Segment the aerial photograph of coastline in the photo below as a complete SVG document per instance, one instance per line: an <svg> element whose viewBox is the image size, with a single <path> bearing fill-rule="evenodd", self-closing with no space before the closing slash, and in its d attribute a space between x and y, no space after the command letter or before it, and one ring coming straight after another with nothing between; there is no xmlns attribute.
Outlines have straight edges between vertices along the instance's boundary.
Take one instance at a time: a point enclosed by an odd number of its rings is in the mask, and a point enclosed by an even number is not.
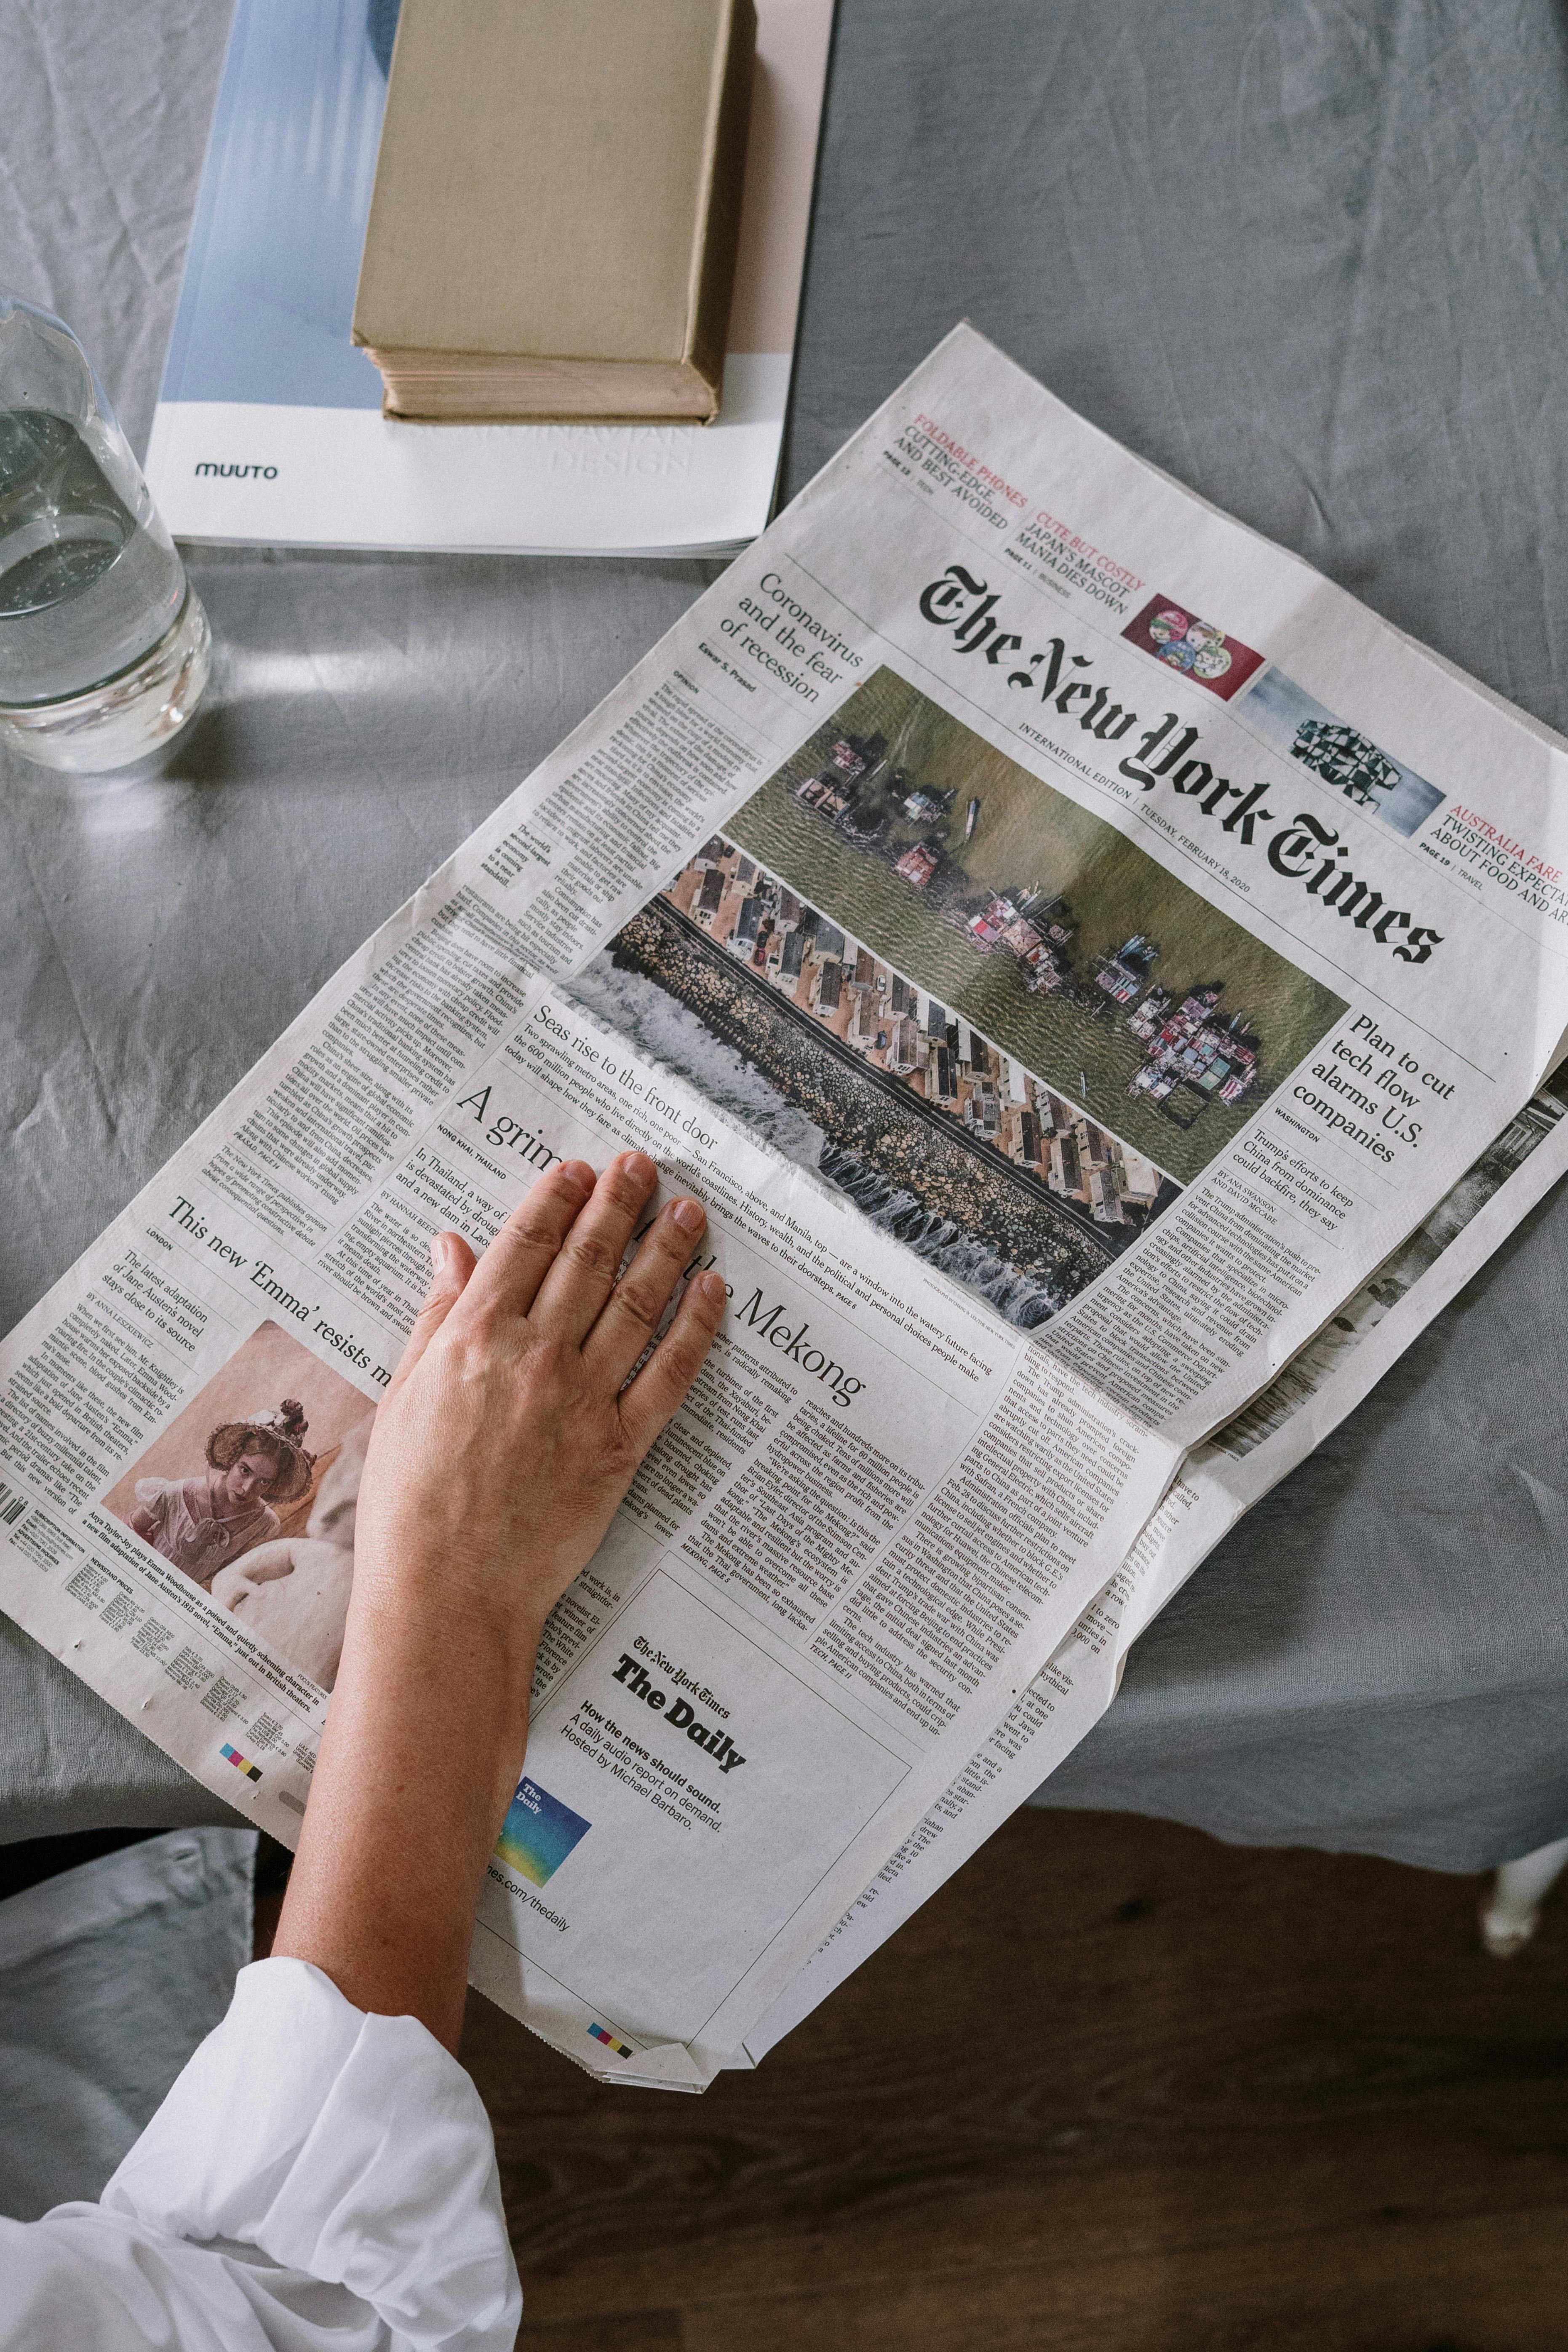
<svg viewBox="0 0 1568 2352"><path fill-rule="evenodd" d="M1107 826L975 738L891 673L882 670L695 855L569 986L583 1003L801 1164L824 1176L878 1224L1026 1328L1059 1311L1139 1237L1343 1010L1342 1003L1254 940Z"/></svg>
<svg viewBox="0 0 1568 2352"><path fill-rule="evenodd" d="M891 670L879 668L728 822L732 842L892 969L915 977L953 1013L1183 1185L1222 1151L1345 1010L1345 1002L1260 941L1107 824L985 742Z"/></svg>
<svg viewBox="0 0 1568 2352"><path fill-rule="evenodd" d="M723 836L713 837L570 986L583 1002L668 1066L676 1067L794 1160L823 1175L876 1223L1026 1328L1045 1320L1110 1265L1178 1192L1167 1175L1089 1121L1080 1105L1058 1097L942 1004L880 961Z"/></svg>

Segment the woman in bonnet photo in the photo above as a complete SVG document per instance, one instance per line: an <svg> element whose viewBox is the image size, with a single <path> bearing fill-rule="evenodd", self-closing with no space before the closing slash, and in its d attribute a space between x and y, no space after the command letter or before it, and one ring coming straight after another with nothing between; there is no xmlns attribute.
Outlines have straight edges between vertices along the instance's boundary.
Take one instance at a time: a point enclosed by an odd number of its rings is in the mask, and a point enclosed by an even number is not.
<svg viewBox="0 0 1568 2352"><path fill-rule="evenodd" d="M215 1575L242 1554L278 1537L282 1524L274 1505L296 1502L309 1491L315 1458L301 1443L309 1426L299 1401L285 1398L279 1408L242 1422L225 1423L212 1430L205 1445L206 1470L182 1480L151 1475L136 1481L136 1504L129 1524L158 1551L202 1587L209 1589Z"/></svg>

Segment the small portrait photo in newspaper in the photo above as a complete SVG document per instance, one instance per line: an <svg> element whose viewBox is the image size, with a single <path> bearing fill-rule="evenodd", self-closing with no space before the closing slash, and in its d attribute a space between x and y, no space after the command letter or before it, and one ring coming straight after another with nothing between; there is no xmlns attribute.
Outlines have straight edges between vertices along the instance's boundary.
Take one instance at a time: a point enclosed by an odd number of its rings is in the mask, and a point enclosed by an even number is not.
<svg viewBox="0 0 1568 2352"><path fill-rule="evenodd" d="M374 1403L270 1319L253 1331L107 1494L104 1507L257 1638L323 1690L332 1690L341 1654L352 1580L358 1489L374 1413Z"/></svg>
<svg viewBox="0 0 1568 2352"><path fill-rule="evenodd" d="M1286 754L1401 836L1412 836L1444 799L1443 792L1357 729L1350 726L1275 667L1265 672L1246 700L1242 722L1274 749Z"/></svg>

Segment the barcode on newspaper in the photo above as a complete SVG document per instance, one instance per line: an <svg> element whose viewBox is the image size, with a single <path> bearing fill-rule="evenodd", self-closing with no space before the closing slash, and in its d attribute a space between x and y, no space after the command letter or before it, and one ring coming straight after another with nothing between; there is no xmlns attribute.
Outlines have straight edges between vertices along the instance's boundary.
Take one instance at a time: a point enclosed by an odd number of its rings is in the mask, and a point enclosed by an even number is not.
<svg viewBox="0 0 1568 2352"><path fill-rule="evenodd" d="M11 1525L20 1518L27 1507L26 1498L15 1493L13 1489L4 1482L0 1482L0 1524Z"/></svg>

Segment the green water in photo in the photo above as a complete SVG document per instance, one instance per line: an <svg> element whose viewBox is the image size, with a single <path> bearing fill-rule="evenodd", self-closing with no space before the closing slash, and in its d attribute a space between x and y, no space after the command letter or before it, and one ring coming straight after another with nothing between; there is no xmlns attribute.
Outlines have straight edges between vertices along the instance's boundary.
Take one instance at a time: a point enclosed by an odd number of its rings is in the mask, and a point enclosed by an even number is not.
<svg viewBox="0 0 1568 2352"><path fill-rule="evenodd" d="M1347 1009L1343 1001L1257 940L1108 824L984 741L893 672L882 667L726 823L726 835L852 936L1178 1181L1187 1183L1253 1119L1263 1102ZM1028 992L1019 961L1002 946L983 950L967 937L959 909L975 908L987 893L1029 890L1066 901L1077 928L1069 953L1076 975L1090 982L1100 962L1136 934L1160 950L1148 979L1179 1003L1193 988L1223 982L1220 1015L1240 1014L1260 1042L1259 1079L1237 1103L1204 1103L1183 1088L1173 1112L1129 1090L1145 1053L1119 1007L1094 1014L1058 995ZM875 844L857 845L839 824L795 797L795 786L829 765L833 742L844 735L886 737L886 755L863 783L861 807L885 826ZM943 867L925 891L895 872L895 859L916 842L941 839ZM945 817L908 816L883 785L898 771L900 793L952 794ZM972 837L964 838L971 801L980 801Z"/></svg>

